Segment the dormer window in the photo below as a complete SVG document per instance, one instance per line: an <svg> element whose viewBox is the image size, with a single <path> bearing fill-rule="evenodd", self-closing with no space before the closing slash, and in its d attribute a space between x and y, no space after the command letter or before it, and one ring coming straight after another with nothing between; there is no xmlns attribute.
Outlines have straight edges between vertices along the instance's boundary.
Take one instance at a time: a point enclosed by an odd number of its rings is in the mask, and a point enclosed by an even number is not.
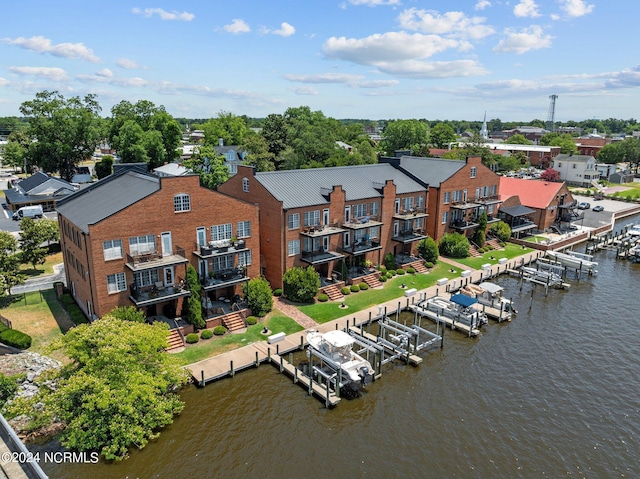
<svg viewBox="0 0 640 479"><path fill-rule="evenodd" d="M243 192L249 192L249 179L247 178L243 178L242 181L242 188Z"/></svg>
<svg viewBox="0 0 640 479"><path fill-rule="evenodd" d="M174 212L178 213L179 212L183 212L190 211L190 195L186 194L178 194L174 196Z"/></svg>

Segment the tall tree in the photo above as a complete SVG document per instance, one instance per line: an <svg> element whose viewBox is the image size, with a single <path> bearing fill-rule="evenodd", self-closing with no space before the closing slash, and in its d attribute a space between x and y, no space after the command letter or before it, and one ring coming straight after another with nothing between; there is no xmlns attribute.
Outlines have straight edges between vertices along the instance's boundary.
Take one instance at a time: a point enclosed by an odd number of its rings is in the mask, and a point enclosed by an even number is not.
<svg viewBox="0 0 640 479"><path fill-rule="evenodd" d="M205 137L205 144L215 146L219 145L219 140L223 141L224 145L241 145L244 141L244 137L250 131L242 117L237 116L229 112L221 111L216 117L209 120L203 126Z"/></svg>
<svg viewBox="0 0 640 479"><path fill-rule="evenodd" d="M104 155L99 162L95 163L95 173L98 179L101 179L112 174L113 170L113 157L110 155Z"/></svg>
<svg viewBox="0 0 640 479"><path fill-rule="evenodd" d="M9 232L0 230L0 292L3 296L8 292L10 293L12 287L24 283L26 276L20 272L19 265L20 267L19 253L17 253L18 245L16 238Z"/></svg>
<svg viewBox="0 0 640 479"><path fill-rule="evenodd" d="M23 102L20 108L20 112L29 119L28 133L35 141L30 143L27 155L31 164L37 165L47 172L58 172L63 179L70 180L75 172L75 168L80 161L90 157L101 139L101 120L99 116L101 109L94 94L90 94L81 99L77 97L66 99L58 92L43 91L36 94L35 100Z"/></svg>
<svg viewBox="0 0 640 479"><path fill-rule="evenodd" d="M199 175L202 186L215 190L221 184L228 180L229 176L229 169L225 163L224 158L216 153L211 146L204 145L197 148L191 158L183 162L183 166L193 172Z"/></svg>
<svg viewBox="0 0 640 479"><path fill-rule="evenodd" d="M503 143L508 144L512 144L529 145L533 144L533 142L529 140L523 135L519 133L513 135L504 141Z"/></svg>
<svg viewBox="0 0 640 479"><path fill-rule="evenodd" d="M286 141L287 135L285 120L284 116L279 114L269 114L265 119L263 127L260 133L267 142L268 151L273 154L278 166L278 159L281 152L285 149L287 145Z"/></svg>
<svg viewBox="0 0 640 479"><path fill-rule="evenodd" d="M48 219L36 220L29 218L23 218L20 223L21 232L20 236L21 262L27 264L31 264L35 271L37 265L44 264L48 252L48 248L43 247L43 243L59 242L59 230L57 221Z"/></svg>
<svg viewBox="0 0 640 479"><path fill-rule="evenodd" d="M451 126L447 124L443 123L438 123L431 129L429 137L430 139L430 144L437 148L447 148L449 144L456 140L456 136L455 132Z"/></svg>
<svg viewBox="0 0 640 479"><path fill-rule="evenodd" d="M384 131L384 138L382 142L382 146L388 156L393 156L396 150L404 150L409 149L417 151L422 146L428 144L428 135L429 131L428 124L425 122L413 119L414 120L398 120L390 121Z"/></svg>
<svg viewBox="0 0 640 479"><path fill-rule="evenodd" d="M194 267L190 264L188 264L186 272L186 287L192 293L185 301L186 307L186 317L188 322L193 325L196 329L200 329L204 328L206 324L202 314L201 295L201 285Z"/></svg>
<svg viewBox="0 0 640 479"><path fill-rule="evenodd" d="M561 153L568 154L577 152L577 146L571 135L565 133L563 134L555 132L551 132L553 133L548 133L542 136L540 140L540 145L551 146L559 146L561 149Z"/></svg>

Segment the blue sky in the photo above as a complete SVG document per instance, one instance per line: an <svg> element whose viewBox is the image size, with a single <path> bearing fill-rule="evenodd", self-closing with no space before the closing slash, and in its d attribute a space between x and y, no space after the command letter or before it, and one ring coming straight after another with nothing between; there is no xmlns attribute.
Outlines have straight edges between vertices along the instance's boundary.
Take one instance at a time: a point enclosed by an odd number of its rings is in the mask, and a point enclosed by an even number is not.
<svg viewBox="0 0 640 479"><path fill-rule="evenodd" d="M175 117L211 118L221 111L260 117L304 104L335 118L411 118L481 120L483 115L508 121L547 119L550 94L557 94L556 121L596 118L636 118L640 97L640 66L633 52L633 34L639 27L640 3L593 0L428 0L224 0L173 1L15 0L5 3L0 34L0 116L19 116L19 105L42 90L57 90L67 97L95 93L106 117L115 103L143 99L162 105Z"/></svg>

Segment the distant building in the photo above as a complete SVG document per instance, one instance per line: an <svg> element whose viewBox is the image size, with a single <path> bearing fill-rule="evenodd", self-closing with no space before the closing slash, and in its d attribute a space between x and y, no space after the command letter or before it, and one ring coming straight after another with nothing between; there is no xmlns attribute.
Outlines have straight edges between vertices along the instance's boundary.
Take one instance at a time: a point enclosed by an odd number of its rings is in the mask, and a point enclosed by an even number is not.
<svg viewBox="0 0 640 479"><path fill-rule="evenodd" d="M570 185L588 187L592 184L592 181L596 181L600 179L600 173L596 167L596 161L594 157L589 155L560 154L553 159L551 167L559 172L561 180L565 181Z"/></svg>
<svg viewBox="0 0 640 479"><path fill-rule="evenodd" d="M539 143L540 138L550 132L543 128L528 126L520 126L513 129L508 130L504 130L508 138L516 134L521 134L527 139L531 141L535 144Z"/></svg>
<svg viewBox="0 0 640 479"><path fill-rule="evenodd" d="M66 196L75 192L78 188L66 181L59 178L51 177L42 172L38 172L29 177L14 183L12 188L4 191L8 210L14 211L24 206L41 205L45 212L55 211L57 202Z"/></svg>

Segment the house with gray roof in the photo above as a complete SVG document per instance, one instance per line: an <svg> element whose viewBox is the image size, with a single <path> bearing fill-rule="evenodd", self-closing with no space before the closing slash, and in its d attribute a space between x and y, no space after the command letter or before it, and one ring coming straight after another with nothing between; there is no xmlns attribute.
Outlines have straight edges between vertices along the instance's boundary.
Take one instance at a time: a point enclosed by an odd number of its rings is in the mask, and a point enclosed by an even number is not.
<svg viewBox="0 0 640 479"><path fill-rule="evenodd" d="M409 156L383 157L379 160L396 168L417 181L429 186L428 216L426 230L427 234L438 241L445 233L458 232L471 238L479 226L478 219L483 212L487 214L489 224L499 221L496 215L499 204L499 176L481 163L481 157L469 157L464 161Z"/></svg>
<svg viewBox="0 0 640 479"><path fill-rule="evenodd" d="M587 187L591 186L592 182L600 180L600 172L597 168L596 163L596 159L590 155L560 154L553 159L551 167L560 173L560 179L570 185Z"/></svg>
<svg viewBox="0 0 640 479"><path fill-rule="evenodd" d="M253 167L239 166L237 174L219 187L218 191L257 204L260 208L262 265L263 272L274 288L281 287L283 272L295 266L311 266L316 269L326 287L357 281L367 273L370 264L384 264L386 255L390 254L397 265L408 265L416 262L416 243L425 237L426 210L428 187L388 164L375 164L326 168L256 172Z"/></svg>
<svg viewBox="0 0 640 479"><path fill-rule="evenodd" d="M15 211L24 206L41 205L45 212L55 211L56 205L61 199L77 190L77 187L66 181L59 178L51 177L42 172L38 172L29 177L14 183L12 188L4 190L8 210Z"/></svg>

